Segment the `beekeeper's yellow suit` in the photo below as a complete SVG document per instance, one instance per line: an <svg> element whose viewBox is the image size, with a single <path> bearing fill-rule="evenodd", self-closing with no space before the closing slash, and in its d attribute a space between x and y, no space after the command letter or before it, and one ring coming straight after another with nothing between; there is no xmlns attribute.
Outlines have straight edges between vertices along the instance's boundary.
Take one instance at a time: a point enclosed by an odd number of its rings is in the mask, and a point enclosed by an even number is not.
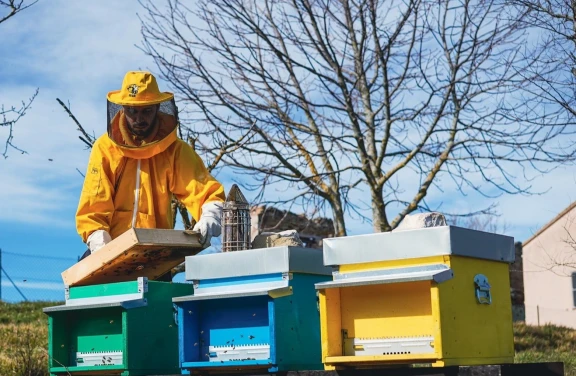
<svg viewBox="0 0 576 376"><path fill-rule="evenodd" d="M76 216L77 231L86 243L95 232L105 239L100 246L117 237L132 227L137 228L156 228L169 229L173 227L171 204L172 195L178 198L187 208L197 222L201 219L204 204L214 202L221 203L224 199L224 190L222 185L210 175L197 153L186 143L177 137L177 110L171 93L161 93L153 76L147 72L130 72L126 75L121 90L108 93L108 132L97 139L92 149ZM142 140L131 134L126 124L125 112L132 106L159 105L152 132Z"/></svg>

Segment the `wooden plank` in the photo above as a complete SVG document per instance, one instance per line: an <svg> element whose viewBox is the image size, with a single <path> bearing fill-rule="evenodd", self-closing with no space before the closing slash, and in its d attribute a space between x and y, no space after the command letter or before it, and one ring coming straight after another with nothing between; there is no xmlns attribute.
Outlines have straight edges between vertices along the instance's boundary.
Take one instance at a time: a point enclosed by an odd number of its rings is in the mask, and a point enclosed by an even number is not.
<svg viewBox="0 0 576 376"><path fill-rule="evenodd" d="M194 255L200 252L203 248L199 241L199 234L188 231L157 229L130 229L99 250L80 261L61 274L65 285L70 286L76 286L118 282L135 280L139 277L147 277L151 280L157 279L184 261L186 256Z"/></svg>

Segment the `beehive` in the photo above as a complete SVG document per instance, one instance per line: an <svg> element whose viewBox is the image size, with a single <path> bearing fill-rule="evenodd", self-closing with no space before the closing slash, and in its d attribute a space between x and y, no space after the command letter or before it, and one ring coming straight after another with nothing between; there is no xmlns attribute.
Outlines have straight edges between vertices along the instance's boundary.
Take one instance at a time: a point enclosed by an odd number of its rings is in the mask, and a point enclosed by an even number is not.
<svg viewBox="0 0 576 376"><path fill-rule="evenodd" d="M207 373L229 371L239 372L257 369L270 372L289 370L322 369L320 349L320 324L315 283L330 280L331 269L322 266L322 250L294 247L273 247L215 254L202 255L186 258L186 279L193 281L194 295L172 299L178 308L180 362L183 372L200 371Z"/></svg>
<svg viewBox="0 0 576 376"><path fill-rule="evenodd" d="M178 357L178 333L173 310L172 297L191 294L193 289L191 284L150 281L145 277L140 277L136 280L96 285L71 287L66 289L66 305L45 308L44 312L48 315L49 331L48 349L49 355L49 371L51 375L120 375L124 376L162 374L175 374L180 372Z"/></svg>
<svg viewBox="0 0 576 376"><path fill-rule="evenodd" d="M514 354L509 274L509 265L514 259L514 238L450 226L439 227L329 239L324 240L324 264L334 268L332 281L316 284L320 294L322 346L322 359L326 369L337 369L344 366L362 367L383 364L401 364L430 363L435 366L513 363Z"/></svg>

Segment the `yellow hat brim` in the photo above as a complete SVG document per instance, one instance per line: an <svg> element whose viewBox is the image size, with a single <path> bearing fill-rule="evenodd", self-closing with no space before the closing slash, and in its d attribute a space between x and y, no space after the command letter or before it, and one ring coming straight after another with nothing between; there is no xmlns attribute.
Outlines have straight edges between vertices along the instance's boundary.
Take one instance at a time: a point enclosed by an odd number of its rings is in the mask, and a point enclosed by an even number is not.
<svg viewBox="0 0 576 376"><path fill-rule="evenodd" d="M108 101L119 105L128 106L142 106L158 104L173 99L174 97L173 93L166 92L160 93L153 98L145 100L136 100L133 98L129 98L123 97L120 90L116 90L108 93L107 96Z"/></svg>

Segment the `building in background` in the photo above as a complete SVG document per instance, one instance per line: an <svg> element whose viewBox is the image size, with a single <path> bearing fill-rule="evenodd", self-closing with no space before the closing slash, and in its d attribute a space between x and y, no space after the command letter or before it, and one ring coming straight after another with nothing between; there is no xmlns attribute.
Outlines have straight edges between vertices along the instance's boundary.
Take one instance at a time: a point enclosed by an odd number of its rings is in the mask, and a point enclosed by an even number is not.
<svg viewBox="0 0 576 376"><path fill-rule="evenodd" d="M526 323L530 325L543 325L547 323L569 327L576 329L576 201L540 229L522 245L523 261L524 296L526 315Z"/></svg>
<svg viewBox="0 0 576 376"><path fill-rule="evenodd" d="M333 220L321 217L309 219L303 214L297 214L272 207L260 205L251 207L251 232L253 240L259 234L265 232L279 232L287 230L296 230L305 247L312 248L322 248L322 239L334 236Z"/></svg>

